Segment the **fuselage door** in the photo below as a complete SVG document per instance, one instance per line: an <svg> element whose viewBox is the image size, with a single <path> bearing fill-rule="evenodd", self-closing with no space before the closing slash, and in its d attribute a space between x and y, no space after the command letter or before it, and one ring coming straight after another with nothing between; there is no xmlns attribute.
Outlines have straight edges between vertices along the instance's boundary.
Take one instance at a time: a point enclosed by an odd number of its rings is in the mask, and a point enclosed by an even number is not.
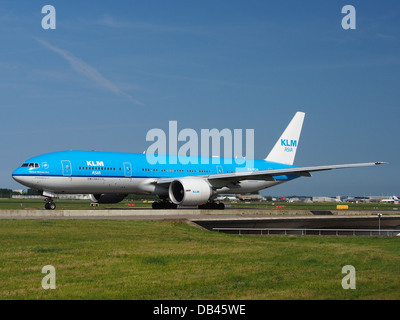
<svg viewBox="0 0 400 320"><path fill-rule="evenodd" d="M223 169L222 166L218 165L217 168L217 172L218 174L223 173Z"/></svg>
<svg viewBox="0 0 400 320"><path fill-rule="evenodd" d="M132 175L132 170L131 163L127 162L124 162L124 173L125 177L131 177Z"/></svg>
<svg viewBox="0 0 400 320"><path fill-rule="evenodd" d="M72 175L72 171L71 162L68 160L63 160L61 161L62 165L62 172L63 176L70 176Z"/></svg>

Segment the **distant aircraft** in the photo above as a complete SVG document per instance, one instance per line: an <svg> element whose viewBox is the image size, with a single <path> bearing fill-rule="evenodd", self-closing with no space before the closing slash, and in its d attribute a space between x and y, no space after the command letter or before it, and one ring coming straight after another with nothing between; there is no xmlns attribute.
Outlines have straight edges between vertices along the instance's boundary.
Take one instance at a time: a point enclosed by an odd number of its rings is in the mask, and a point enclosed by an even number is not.
<svg viewBox="0 0 400 320"><path fill-rule="evenodd" d="M153 203L153 209L175 208L179 205L197 206L202 209L224 209L223 203L216 203L215 198L220 194L236 194L254 192L280 184L303 176L310 177L312 172L336 169L361 167L379 165L381 162L299 167L293 165L305 114L301 112L297 112L266 158L262 159L254 159L250 162L246 161L240 166L231 158L220 158L220 164L215 165L211 156L207 164L201 161L199 157L189 157L191 161L187 164L171 164L168 160L170 156L166 155L166 164L149 164L146 158L146 154L138 153L125 153L86 151L61 151L37 156L29 159L12 173L12 177L18 182L28 187L39 190L46 199L45 209L55 209L56 205L53 200L57 193L78 194L90 194L91 200L100 203L116 203L121 201L129 194L153 194L158 196L161 200Z"/></svg>
<svg viewBox="0 0 400 320"><path fill-rule="evenodd" d="M399 203L400 199L397 197L393 195L394 196L389 197L391 198L385 199L380 200L381 203Z"/></svg>
<svg viewBox="0 0 400 320"><path fill-rule="evenodd" d="M221 195L217 197L213 200L218 201L222 201L226 200L231 201L235 201L239 199L235 196L223 195Z"/></svg>

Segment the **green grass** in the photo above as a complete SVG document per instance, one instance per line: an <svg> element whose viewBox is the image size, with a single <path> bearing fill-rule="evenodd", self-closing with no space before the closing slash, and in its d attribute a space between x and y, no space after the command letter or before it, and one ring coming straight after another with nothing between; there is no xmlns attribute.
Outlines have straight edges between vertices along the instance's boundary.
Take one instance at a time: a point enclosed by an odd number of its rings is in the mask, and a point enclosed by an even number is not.
<svg viewBox="0 0 400 320"><path fill-rule="evenodd" d="M217 233L192 227L182 222L153 221L63 220L0 220L0 299L400 299L400 278L399 274L400 250L399 239L395 238L273 236L269 237L240 236ZM356 290L344 290L340 283L344 276L341 272L343 265L353 265L356 270ZM56 270L56 290L42 290L41 282L44 275L41 271L44 265L53 265Z"/></svg>
<svg viewBox="0 0 400 320"><path fill-rule="evenodd" d="M336 203L302 203L270 202L267 201L263 202L240 202L234 203L228 202L224 203L229 207L240 208L269 209L276 209L276 205L283 206L283 210L287 209L290 210L336 210ZM144 202L143 200L125 200L116 204L100 204L97 208L90 207L91 200L66 200L54 199L58 209L62 210L75 209L87 210L106 209L112 208L119 209L151 208L151 203ZM43 209L45 203L43 199L0 199L0 209ZM375 210L390 211L394 213L397 213L400 206L392 204L370 203L343 203L348 204L349 208L348 210L357 210L361 211L366 210ZM127 204L136 204L132 207Z"/></svg>
<svg viewBox="0 0 400 320"><path fill-rule="evenodd" d="M255 208L276 209L276 206L282 206L283 210L287 209L294 210L292 209L301 210L337 210L337 205L348 205L348 210L355 210L359 211L368 210L376 210L391 211L396 213L400 206L400 205L377 203L349 203L345 202L341 203L317 202L313 203L295 202L291 203L283 202L269 202L240 202L229 204L233 207L242 208ZM347 210L343 210L344 212Z"/></svg>
<svg viewBox="0 0 400 320"><path fill-rule="evenodd" d="M77 209L84 210L109 209L107 208L123 209L146 208L151 208L151 203L146 203L142 200L125 200L120 203L112 204L101 204L97 207L90 207L91 201L89 200L75 200L55 199L54 201L57 206L57 210L73 210ZM26 209L43 209L45 204L44 198L42 199L0 199L0 210L5 209L11 210ZM131 207L127 204L131 204L134 203L135 207Z"/></svg>

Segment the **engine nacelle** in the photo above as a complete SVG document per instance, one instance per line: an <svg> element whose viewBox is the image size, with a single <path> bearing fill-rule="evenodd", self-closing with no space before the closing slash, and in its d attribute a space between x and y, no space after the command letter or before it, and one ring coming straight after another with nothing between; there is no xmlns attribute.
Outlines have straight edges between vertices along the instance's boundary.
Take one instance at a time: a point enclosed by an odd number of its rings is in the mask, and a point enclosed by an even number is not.
<svg viewBox="0 0 400 320"><path fill-rule="evenodd" d="M128 194L92 194L91 193L90 198L92 202L108 204L117 203L121 202L127 195Z"/></svg>
<svg viewBox="0 0 400 320"><path fill-rule="evenodd" d="M204 180L200 178L184 178L175 180L170 184L169 189L169 197L174 204L191 205L200 205L206 203L209 199L212 194L212 189L208 183Z"/></svg>

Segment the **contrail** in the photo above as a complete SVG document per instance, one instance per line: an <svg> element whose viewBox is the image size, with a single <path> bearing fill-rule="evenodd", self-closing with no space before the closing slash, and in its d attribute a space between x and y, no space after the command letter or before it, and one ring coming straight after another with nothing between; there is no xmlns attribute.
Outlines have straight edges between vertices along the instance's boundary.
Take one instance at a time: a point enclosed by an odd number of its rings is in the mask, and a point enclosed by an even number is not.
<svg viewBox="0 0 400 320"><path fill-rule="evenodd" d="M35 38L37 41L47 48L55 52L65 59L71 66L75 71L83 75L93 81L97 84L107 89L115 94L119 96L124 96L130 98L135 104L144 105L139 101L135 100L134 98L120 90L118 87L109 80L103 76L94 68L82 60L76 57L67 51L56 47L52 45L46 41L39 39Z"/></svg>

